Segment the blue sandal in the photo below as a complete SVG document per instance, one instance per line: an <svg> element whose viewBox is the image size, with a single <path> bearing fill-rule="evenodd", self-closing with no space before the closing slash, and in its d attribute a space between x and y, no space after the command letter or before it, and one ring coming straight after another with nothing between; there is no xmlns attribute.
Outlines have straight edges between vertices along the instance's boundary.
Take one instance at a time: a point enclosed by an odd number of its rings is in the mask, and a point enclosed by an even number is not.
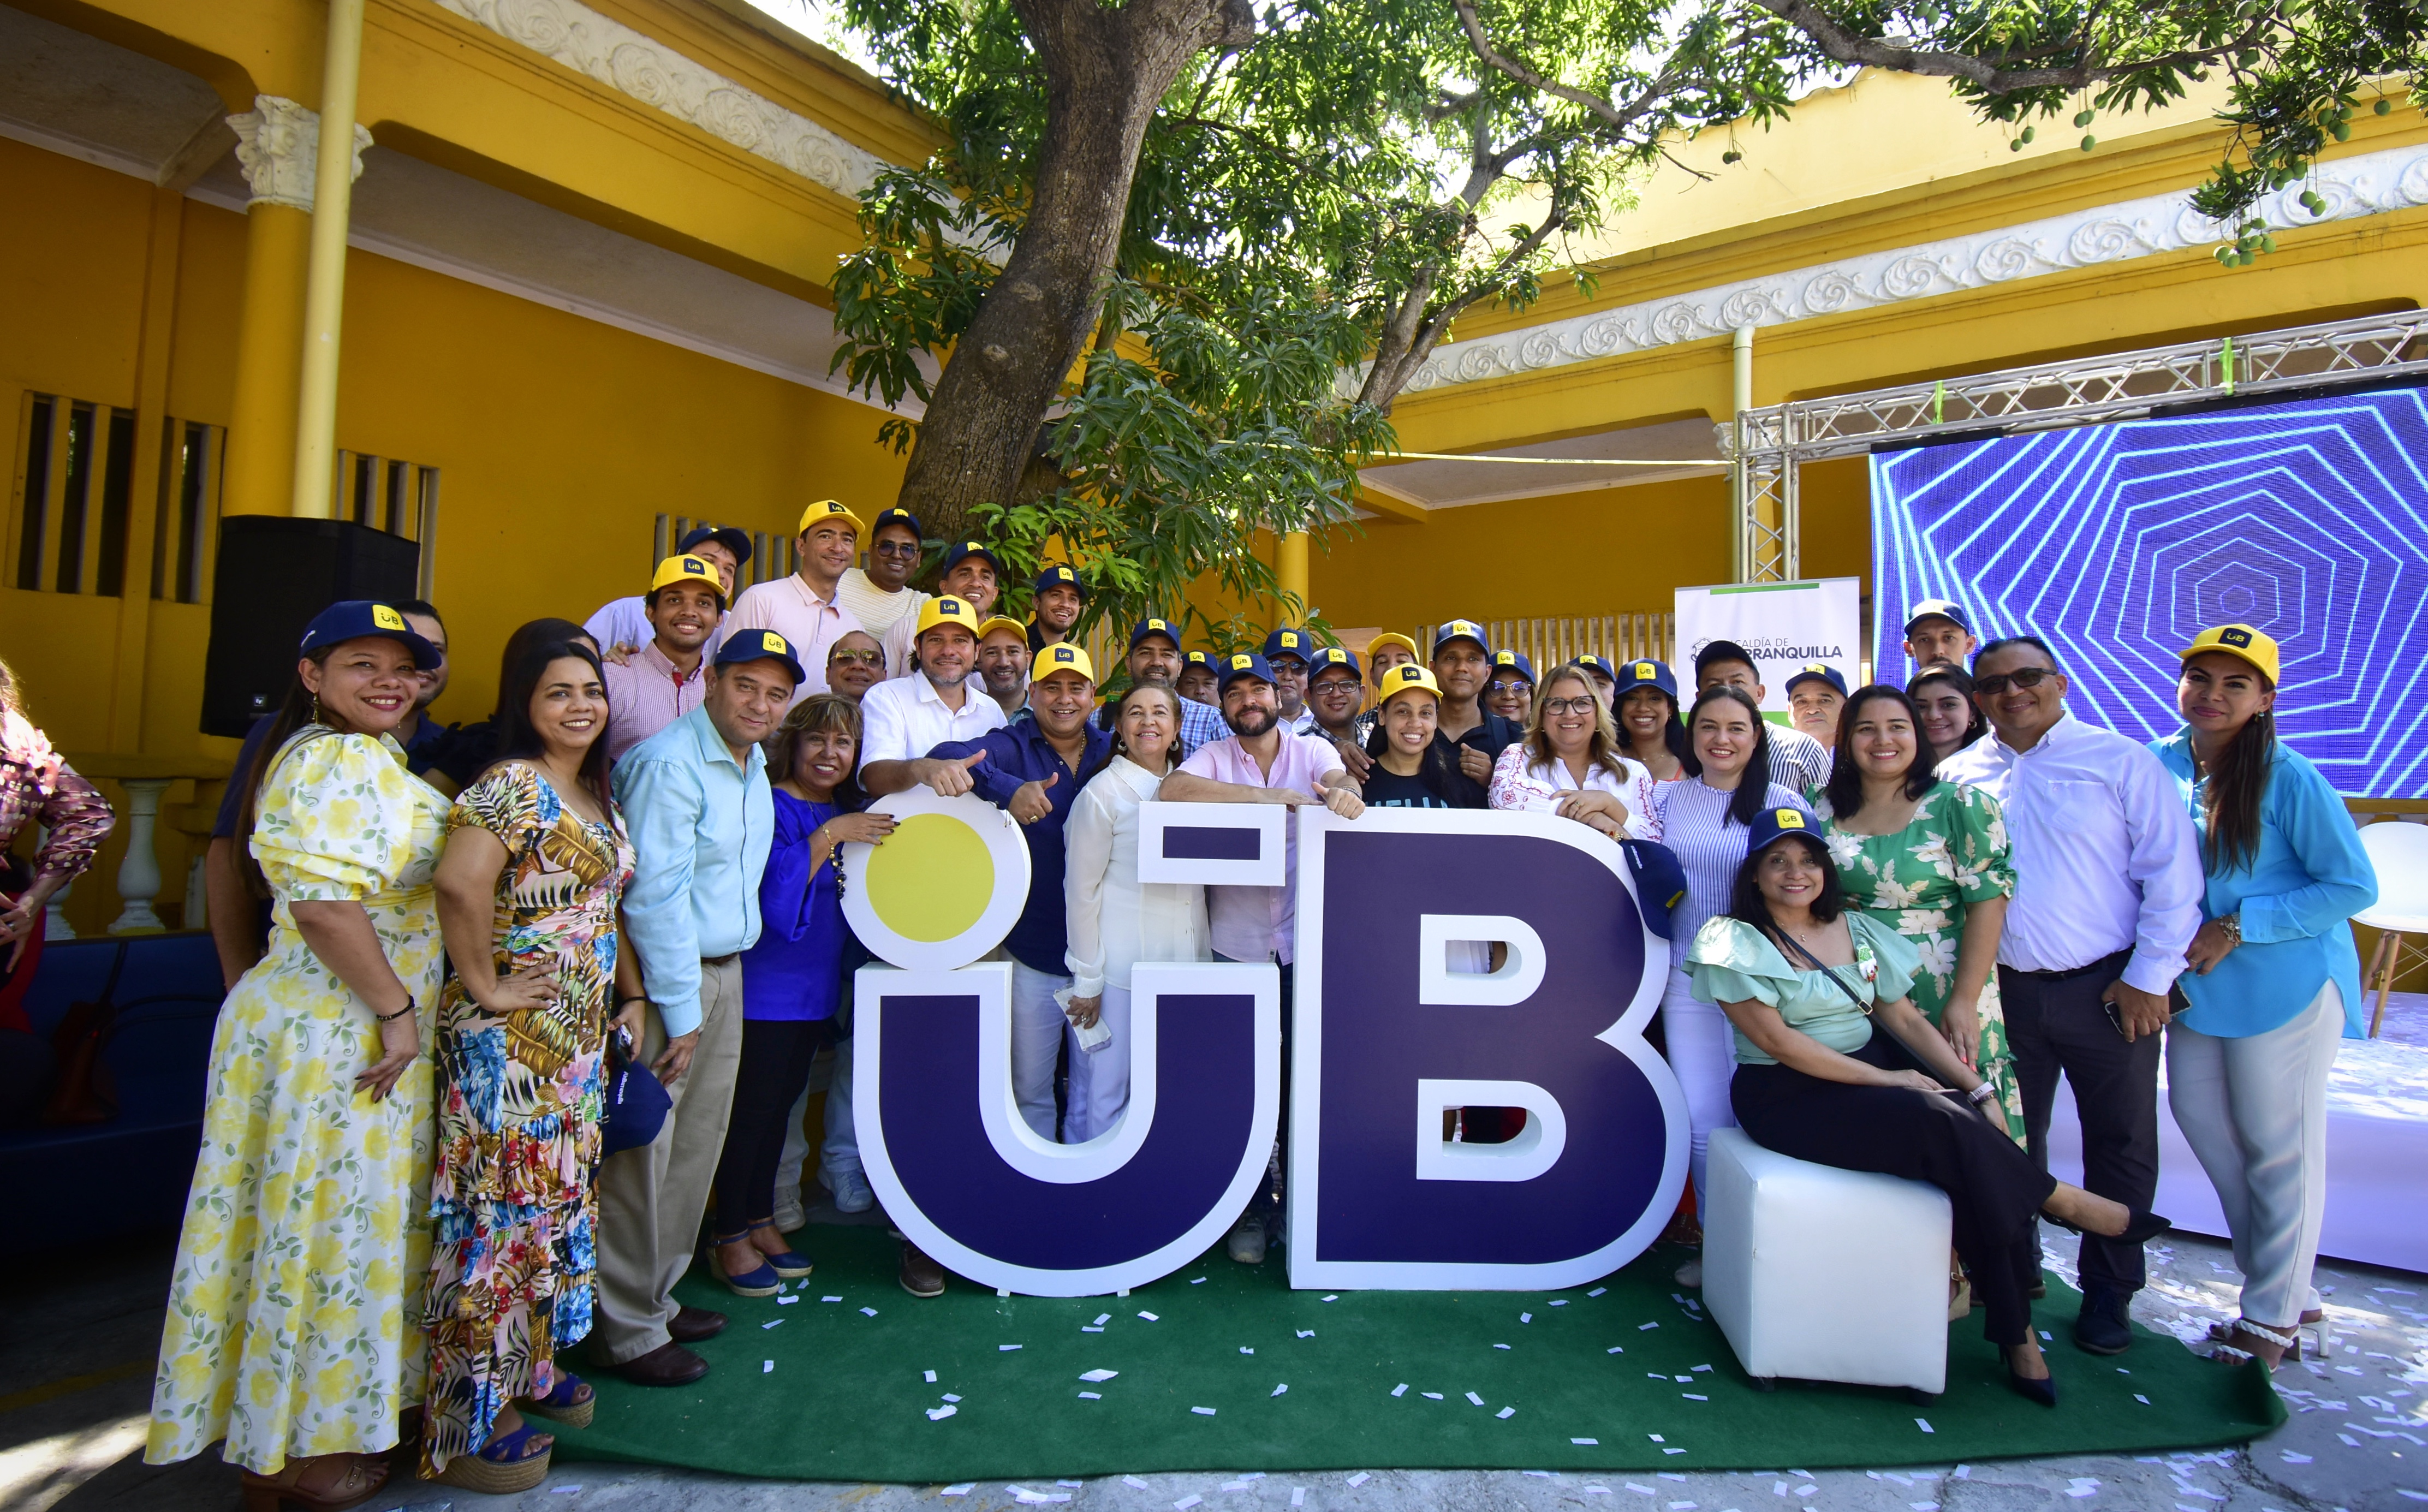
<svg viewBox="0 0 2428 1512"><path fill-rule="evenodd" d="M517 1494L540 1485L547 1478L552 1455L552 1438L538 1432L529 1421L509 1434L494 1435L478 1452L453 1456L435 1479L445 1484L495 1496ZM534 1438L545 1440L534 1453L531 1447Z"/></svg>
<svg viewBox="0 0 2428 1512"><path fill-rule="evenodd" d="M579 1428L590 1426L595 1415L595 1393L585 1382L567 1372L557 1370L555 1388L545 1396L531 1397L518 1405L526 1416L537 1416Z"/></svg>
<svg viewBox="0 0 2428 1512"><path fill-rule="evenodd" d="M788 1246L784 1251L765 1256L766 1263L779 1276L788 1280L804 1278L813 1273L813 1262L794 1251ZM754 1232L763 1228L780 1234L771 1216L749 1224L749 1231Z"/></svg>
<svg viewBox="0 0 2428 1512"><path fill-rule="evenodd" d="M727 1244L746 1244L748 1236L746 1230L741 1234L713 1237L706 1249L707 1265L712 1274L737 1295L753 1298L777 1295L782 1289L783 1277L761 1257L762 1262L750 1271L738 1274L728 1274L720 1259L721 1248Z"/></svg>

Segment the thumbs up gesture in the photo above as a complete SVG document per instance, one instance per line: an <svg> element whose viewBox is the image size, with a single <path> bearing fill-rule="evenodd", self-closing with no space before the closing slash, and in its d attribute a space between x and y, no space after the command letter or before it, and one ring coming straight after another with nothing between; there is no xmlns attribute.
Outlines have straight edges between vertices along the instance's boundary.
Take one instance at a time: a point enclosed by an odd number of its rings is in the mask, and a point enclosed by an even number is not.
<svg viewBox="0 0 2428 1512"><path fill-rule="evenodd" d="M1023 825L1032 824L1049 815L1053 810L1048 791L1058 782L1058 772L1042 780L1028 781L1016 790L1007 807L1009 813Z"/></svg>

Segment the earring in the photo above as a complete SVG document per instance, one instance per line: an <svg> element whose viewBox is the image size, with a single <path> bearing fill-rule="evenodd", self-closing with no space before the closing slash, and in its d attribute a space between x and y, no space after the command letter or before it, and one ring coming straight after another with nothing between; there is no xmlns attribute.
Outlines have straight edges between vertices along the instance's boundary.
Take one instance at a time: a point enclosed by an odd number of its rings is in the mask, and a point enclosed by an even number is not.
<svg viewBox="0 0 2428 1512"><path fill-rule="evenodd" d="M325 722L320 703L316 692L313 696L310 721L313 725L319 725Z"/></svg>

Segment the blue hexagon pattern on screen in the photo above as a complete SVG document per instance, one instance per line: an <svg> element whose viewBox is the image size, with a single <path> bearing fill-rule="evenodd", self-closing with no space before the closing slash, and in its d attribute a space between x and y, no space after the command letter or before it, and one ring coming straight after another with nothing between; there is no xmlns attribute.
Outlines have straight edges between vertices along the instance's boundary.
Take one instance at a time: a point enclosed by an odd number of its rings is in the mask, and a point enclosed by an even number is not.
<svg viewBox="0 0 2428 1512"><path fill-rule="evenodd" d="M2034 633L2053 646L2070 683L2069 708L2089 721L2146 740L2179 729L2174 699L2178 650L2204 626L2250 622L2280 640L2286 669L2278 704L2281 733L2348 796L2428 797L2428 726L2417 689L2428 658L2428 398L2405 387L1907 449L1872 455L1875 644L1881 676L1901 681L1914 669L1900 649L1906 607L1927 598L1953 598L1969 608L1981 637Z"/></svg>

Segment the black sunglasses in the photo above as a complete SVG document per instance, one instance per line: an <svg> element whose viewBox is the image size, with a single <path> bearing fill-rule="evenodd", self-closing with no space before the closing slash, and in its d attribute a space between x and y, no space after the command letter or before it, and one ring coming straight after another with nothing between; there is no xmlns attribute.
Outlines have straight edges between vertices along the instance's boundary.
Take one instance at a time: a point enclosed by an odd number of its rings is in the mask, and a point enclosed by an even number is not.
<svg viewBox="0 0 2428 1512"><path fill-rule="evenodd" d="M2011 674L1998 674L1976 677L1974 685L1977 696L1995 697L2004 692L2010 683L2017 688L2029 689L2037 686L2047 678L2059 675L2054 667L2030 666L2019 669Z"/></svg>

